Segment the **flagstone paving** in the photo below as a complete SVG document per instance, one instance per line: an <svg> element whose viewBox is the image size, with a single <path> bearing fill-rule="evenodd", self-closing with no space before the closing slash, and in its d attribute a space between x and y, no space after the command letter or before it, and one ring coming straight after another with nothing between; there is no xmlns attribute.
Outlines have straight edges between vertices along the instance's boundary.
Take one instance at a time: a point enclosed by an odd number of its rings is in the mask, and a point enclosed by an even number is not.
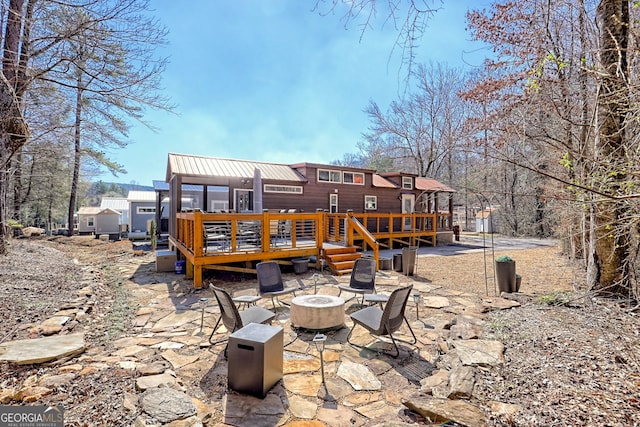
<svg viewBox="0 0 640 427"><path fill-rule="evenodd" d="M493 310L511 308L519 303L498 297L486 297L443 289L391 271L380 272L376 280L378 293L388 293L399 286L411 284L420 295L419 307L409 298L405 313L418 339L416 346L401 342L401 354L396 360L383 353L392 349L390 342L373 337L357 326L351 339L367 348L359 349L347 343L346 337L352 324L348 314L360 308L356 299L346 301L345 328L323 332L328 336L322 356L325 380L323 384L319 353L312 341L315 332L292 329L287 306L277 307L273 325L282 327L284 332L283 377L262 399L227 389L227 361L222 353L226 344L210 345L208 338L220 312L210 289L195 290L172 273L154 273L152 265L132 264L120 267L129 279L126 285L138 308L133 322L135 333L117 340L107 349L88 349L79 357L61 363L59 376L48 378L46 384L32 384L31 394L47 393L41 388L70 381L86 369L108 369L114 366L135 372L135 391L127 392L121 407L138 415L136 426L322 426L359 426L389 423L396 425L410 424L428 417L437 422L452 420L461 425L484 426L485 411L471 402L476 368L504 364L504 348L501 342L482 339L484 313ZM20 363L36 363L60 355L75 354L84 348L81 337L48 336L45 355L29 346L30 357L19 351L25 343L5 341L0 349L0 359L9 360L13 354ZM287 274L286 279L302 288L304 293L339 295L337 285L348 283L349 278L317 273L301 277ZM244 294L253 293L251 280L246 283L224 284L230 291ZM66 311L42 323L48 328L54 328L75 313ZM212 337L214 341L227 337L229 332L221 325ZM397 336L408 341L411 337L404 324ZM271 310L271 301L267 299L257 303ZM200 298L208 298L203 314ZM75 339L70 349L69 338Z"/></svg>

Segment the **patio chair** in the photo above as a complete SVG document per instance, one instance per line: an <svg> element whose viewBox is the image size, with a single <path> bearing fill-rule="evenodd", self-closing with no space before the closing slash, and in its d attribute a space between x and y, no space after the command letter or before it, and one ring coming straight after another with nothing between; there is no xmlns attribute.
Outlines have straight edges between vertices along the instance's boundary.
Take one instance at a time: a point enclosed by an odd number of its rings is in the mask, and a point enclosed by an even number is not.
<svg viewBox="0 0 640 427"><path fill-rule="evenodd" d="M251 323L261 323L263 324L270 323L275 316L273 312L262 307L255 305L249 307L242 311L237 308L231 295L224 289L209 285L210 289L213 290L216 300L220 309L220 316L217 321L209 338L210 344L215 345L228 340L228 337L212 343L212 338L216 331L221 320L230 334ZM225 357L228 349L225 346Z"/></svg>
<svg viewBox="0 0 640 427"><path fill-rule="evenodd" d="M360 258L355 261L351 274L349 286L339 285L339 297L343 291L344 291L356 294L351 298L348 301L354 298L358 294L363 296L362 304L364 304L364 294L369 294L376 293L375 286L376 264L375 260L370 258Z"/></svg>
<svg viewBox="0 0 640 427"><path fill-rule="evenodd" d="M408 298L411 292L413 286L410 285L402 288L395 289L390 295L384 309L380 309L378 306L370 306L355 312L350 315L353 325L347 337L347 341L353 346L360 348L365 348L350 341L351 336L355 327L359 325L365 328L372 335L377 336L389 336L393 344L395 350L395 354L386 353L395 358L399 355L399 348L395 340L409 343L413 345L418 341L410 325L405 316L405 310ZM404 320L413 338L413 341L405 341L394 338L393 334L398 331Z"/></svg>
<svg viewBox="0 0 640 427"><path fill-rule="evenodd" d="M284 284L278 263L274 261L264 261L266 262L261 262L256 265L257 274L260 296L264 298L271 298L274 310L276 309L275 302L276 298L279 304L284 305L288 305L280 300L278 297L291 293L295 296L295 291L300 289L297 287L285 287Z"/></svg>

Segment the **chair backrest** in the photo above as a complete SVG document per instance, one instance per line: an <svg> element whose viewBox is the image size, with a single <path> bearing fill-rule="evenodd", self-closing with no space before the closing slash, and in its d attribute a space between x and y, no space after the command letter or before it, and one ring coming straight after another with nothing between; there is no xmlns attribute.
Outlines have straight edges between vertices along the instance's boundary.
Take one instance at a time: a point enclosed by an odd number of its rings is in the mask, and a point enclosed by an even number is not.
<svg viewBox="0 0 640 427"><path fill-rule="evenodd" d="M374 259L370 258L360 258L356 260L351 273L350 286L355 289L369 289L373 290L375 286L376 263Z"/></svg>
<svg viewBox="0 0 640 427"><path fill-rule="evenodd" d="M210 289L212 289L220 309L222 321L230 334L243 327L242 320L239 312L233 301L231 295L226 290L213 286L215 285L210 284Z"/></svg>
<svg viewBox="0 0 640 427"><path fill-rule="evenodd" d="M407 302L413 286L413 284L405 287L396 289L391 293L383 311L381 322L381 329L383 329L383 334L393 333L400 328L404 319L404 313Z"/></svg>
<svg viewBox="0 0 640 427"><path fill-rule="evenodd" d="M278 228L278 220L270 220L270 236L277 236L278 234L279 229Z"/></svg>
<svg viewBox="0 0 640 427"><path fill-rule="evenodd" d="M261 262L256 265L257 275L259 287L259 292L262 293L275 292L284 290L284 283L281 274L280 268L277 262L273 261L264 261L266 262Z"/></svg>

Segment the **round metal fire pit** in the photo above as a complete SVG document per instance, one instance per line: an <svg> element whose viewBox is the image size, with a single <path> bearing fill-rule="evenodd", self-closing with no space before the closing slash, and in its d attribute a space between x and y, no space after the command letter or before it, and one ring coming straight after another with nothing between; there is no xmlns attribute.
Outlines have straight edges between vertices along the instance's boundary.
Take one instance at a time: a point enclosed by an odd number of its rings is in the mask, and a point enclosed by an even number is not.
<svg viewBox="0 0 640 427"><path fill-rule="evenodd" d="M306 295L293 298L290 307L290 315L291 325L295 327L311 330L321 330L338 329L344 326L344 307L345 303L343 299L335 296L325 295Z"/></svg>

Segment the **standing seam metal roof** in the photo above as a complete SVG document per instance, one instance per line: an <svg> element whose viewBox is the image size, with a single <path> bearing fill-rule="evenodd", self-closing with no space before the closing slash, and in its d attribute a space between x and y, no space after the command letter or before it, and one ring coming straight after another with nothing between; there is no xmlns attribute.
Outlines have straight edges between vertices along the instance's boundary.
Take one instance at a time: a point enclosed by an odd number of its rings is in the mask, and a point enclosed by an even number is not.
<svg viewBox="0 0 640 427"><path fill-rule="evenodd" d="M235 178L253 178L255 169L260 169L261 173L262 179L278 181L289 181L306 182L306 179L299 174L288 165L283 164L211 157L169 153L168 157L167 174L166 181L169 182L172 176L178 174L185 176L211 176Z"/></svg>
<svg viewBox="0 0 640 427"><path fill-rule="evenodd" d="M155 191L149 191L131 190L128 194L127 200L130 202L148 202L156 200L156 195Z"/></svg>

